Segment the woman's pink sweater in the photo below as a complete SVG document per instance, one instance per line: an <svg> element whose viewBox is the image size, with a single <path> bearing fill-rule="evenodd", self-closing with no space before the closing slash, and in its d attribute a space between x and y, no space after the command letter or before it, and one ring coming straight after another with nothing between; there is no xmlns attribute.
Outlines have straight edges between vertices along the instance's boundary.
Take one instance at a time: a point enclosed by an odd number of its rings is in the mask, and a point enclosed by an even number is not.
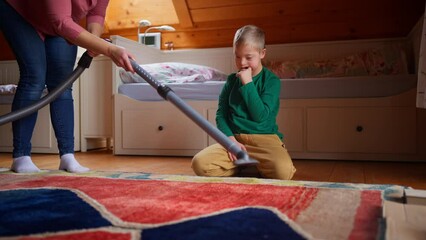
<svg viewBox="0 0 426 240"><path fill-rule="evenodd" d="M103 25L105 17L106 10L109 0L6 0L13 8L37 30L41 38L44 39L46 35L55 36L61 36L69 40L76 39L84 29L78 24L82 19L86 17L87 24L92 23L98 23Z"/></svg>

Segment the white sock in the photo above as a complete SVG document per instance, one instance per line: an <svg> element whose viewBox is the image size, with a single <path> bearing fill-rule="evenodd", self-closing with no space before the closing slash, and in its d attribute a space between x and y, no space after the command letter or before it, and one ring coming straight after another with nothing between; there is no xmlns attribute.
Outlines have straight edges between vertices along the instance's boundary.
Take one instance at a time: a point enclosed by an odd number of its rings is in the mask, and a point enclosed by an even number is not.
<svg viewBox="0 0 426 240"><path fill-rule="evenodd" d="M32 161L30 156L20 156L22 157L14 158L13 160L12 167L11 165L11 170L17 173L31 173L40 172L40 170Z"/></svg>
<svg viewBox="0 0 426 240"><path fill-rule="evenodd" d="M81 166L76 159L75 160L74 154L68 153L70 154L65 154L61 156L60 167L59 165L59 170L62 170L67 171L73 173L82 173L87 172L91 169Z"/></svg>

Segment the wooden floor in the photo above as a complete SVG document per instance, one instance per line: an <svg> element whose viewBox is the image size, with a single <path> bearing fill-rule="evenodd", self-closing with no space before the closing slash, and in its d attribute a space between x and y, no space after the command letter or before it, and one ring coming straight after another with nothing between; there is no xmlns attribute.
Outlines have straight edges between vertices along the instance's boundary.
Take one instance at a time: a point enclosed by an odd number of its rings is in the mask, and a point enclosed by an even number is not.
<svg viewBox="0 0 426 240"><path fill-rule="evenodd" d="M313 160L294 160L294 164L297 169L294 180L320 181L323 182L343 182L358 183L381 184L395 184L412 187L416 189L426 189L426 162L420 163L388 162L345 161ZM143 156L114 156L111 151L103 150L97 150L84 153L76 153L77 158L81 164L94 170L101 171L145 172L160 174L171 174L194 175L190 165L191 157L165 157ZM36 165L41 169L48 169L57 170L59 163L59 159L58 155L52 154L33 154L32 158ZM0 168L10 168L12 159L10 153L0 153Z"/></svg>

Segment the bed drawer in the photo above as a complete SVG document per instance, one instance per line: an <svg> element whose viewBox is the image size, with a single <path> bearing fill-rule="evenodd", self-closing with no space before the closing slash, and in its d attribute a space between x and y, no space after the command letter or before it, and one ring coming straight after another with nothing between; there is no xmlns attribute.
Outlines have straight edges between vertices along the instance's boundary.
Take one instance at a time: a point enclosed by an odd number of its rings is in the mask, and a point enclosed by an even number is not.
<svg viewBox="0 0 426 240"><path fill-rule="evenodd" d="M200 150L205 147L207 140L207 135L203 132L199 126L194 123L186 116L177 109L173 108L166 108L162 107L162 109L156 109L124 110L122 112L122 149L128 149L161 150Z"/></svg>
<svg viewBox="0 0 426 240"><path fill-rule="evenodd" d="M385 153L389 154L402 153L416 153L416 123L416 112L415 108L401 107L367 107L335 108L307 108L307 152L367 153Z"/></svg>
<svg viewBox="0 0 426 240"><path fill-rule="evenodd" d="M277 122L279 130L284 136L283 141L288 151L293 152L301 152L305 149L303 148L304 136L304 109L298 107L292 108L280 108L277 118Z"/></svg>

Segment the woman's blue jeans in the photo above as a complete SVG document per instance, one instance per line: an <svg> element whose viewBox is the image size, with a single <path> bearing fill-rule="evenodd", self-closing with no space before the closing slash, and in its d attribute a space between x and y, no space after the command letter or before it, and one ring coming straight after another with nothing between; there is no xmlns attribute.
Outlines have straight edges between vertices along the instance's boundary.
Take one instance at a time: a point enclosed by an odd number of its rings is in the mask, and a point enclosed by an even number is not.
<svg viewBox="0 0 426 240"><path fill-rule="evenodd" d="M8 42L16 57L19 66L20 76L17 90L12 105L12 111L25 107L40 99L45 88L49 91L54 89L69 77L75 65L77 47L68 43L65 39L57 36L46 36L44 42L34 27L31 25L4 0L0 0L0 29ZM50 109L51 121L54 129L58 144L59 154L74 153L74 114L72 93L72 89L69 88L50 104ZM12 123L13 133L13 157L27 156L31 156L31 140L37 117L37 112Z"/></svg>

